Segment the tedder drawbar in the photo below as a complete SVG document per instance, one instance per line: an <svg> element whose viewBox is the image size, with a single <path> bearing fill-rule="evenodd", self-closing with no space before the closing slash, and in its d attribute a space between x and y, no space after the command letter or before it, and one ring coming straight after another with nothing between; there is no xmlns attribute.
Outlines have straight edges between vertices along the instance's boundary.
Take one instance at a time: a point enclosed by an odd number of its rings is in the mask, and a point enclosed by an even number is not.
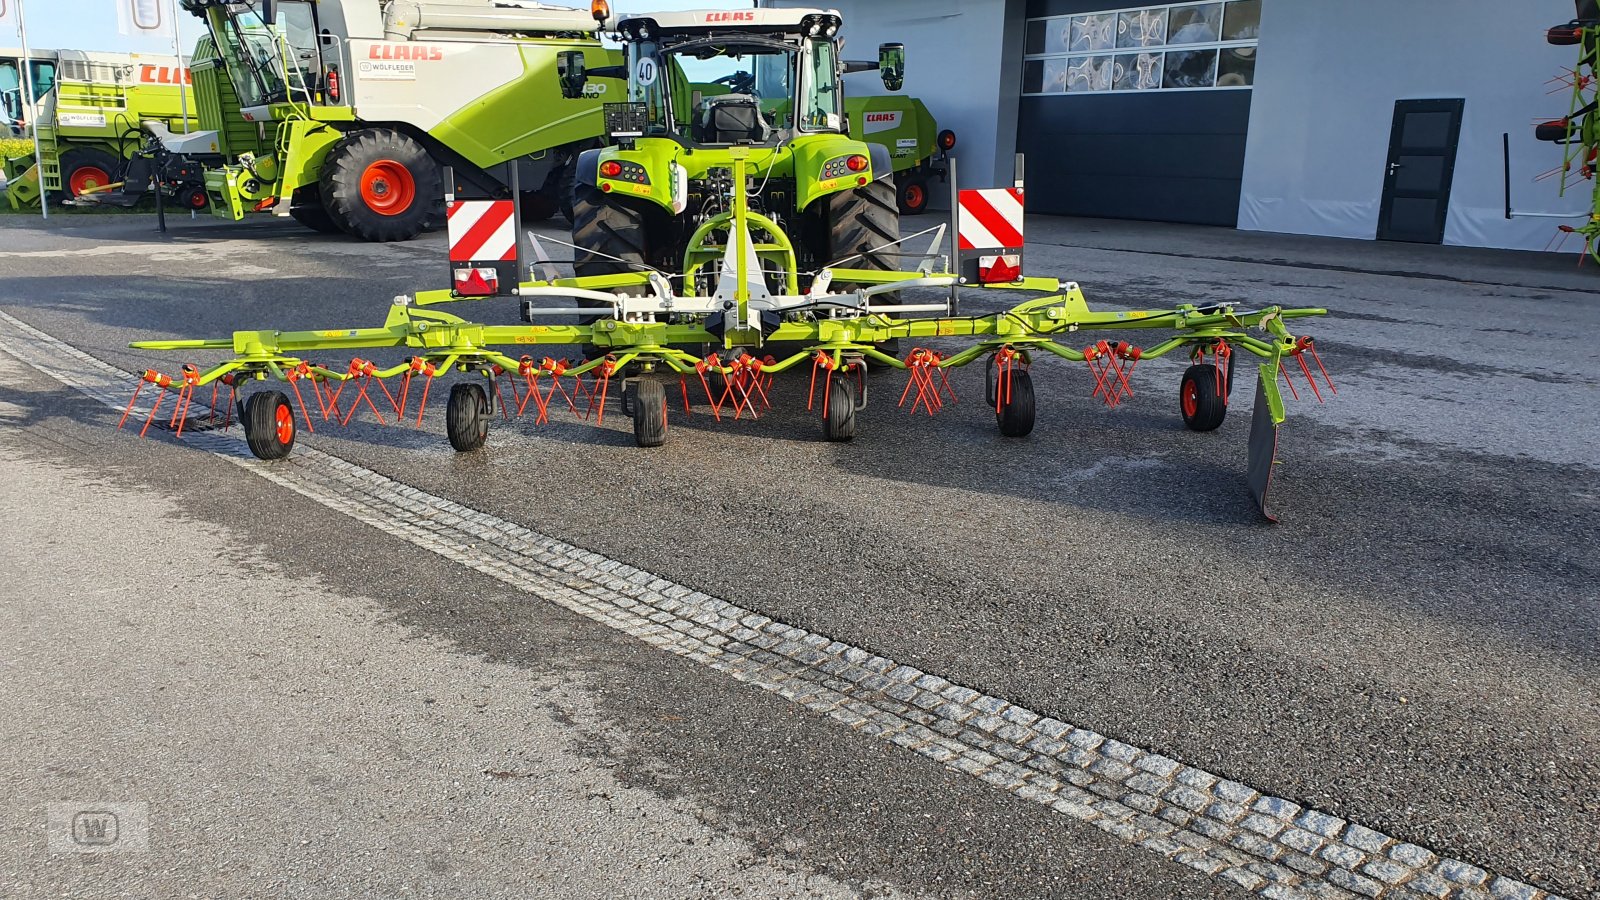
<svg viewBox="0 0 1600 900"><path fill-rule="evenodd" d="M691 140L676 134L670 100L658 111L646 100L675 37L699 56L737 59L749 54L797 55L775 71L844 73L829 56L839 18L822 10L757 10L728 25L724 11L677 13L621 22L634 95L606 108L611 144L581 164L591 203L638 211L638 188L654 185L673 199L679 222L655 216L665 235L680 235L669 256L608 253L591 234L626 235L626 217L613 216L607 229L574 228L579 274L562 278L537 237L523 241L516 202L447 198L451 288L396 297L380 327L291 332L241 330L228 339L138 341L137 350L231 351L233 357L208 369L186 364L177 375L145 371L121 420L184 430L202 389L212 388L204 427L229 427L236 410L251 452L265 460L288 455L299 428L332 421L342 425L361 414L421 422L435 380L454 373L444 420L451 445L463 453L483 446L493 417L529 416L540 425L563 413L602 423L609 408L630 417L638 446L661 446L667 437L669 410L698 396L714 419L756 419L773 406L776 375L806 369L806 408L819 416L825 440L849 441L867 400L868 367L903 370L908 378L895 394L900 408L931 415L956 400L948 370L981 361L986 365L986 400L1003 435L1022 438L1035 426L1032 363L1046 354L1088 366L1095 396L1113 408L1132 395L1131 375L1140 362L1183 351L1191 362L1179 380L1180 412L1190 430L1214 431L1226 416L1239 351L1260 359L1249 451L1248 485L1264 516L1284 405L1279 380L1298 398L1297 376L1318 399L1333 388L1310 339L1290 333L1289 319L1325 314L1325 309L1243 308L1230 302L1136 311L1091 311L1078 284L1021 275L1023 187L952 192L952 225L879 241L861 227L865 200L892 214L894 205L874 202L891 172L831 114L805 108L840 96L802 78L785 131L772 95L743 101L718 96L690 119L763 132L761 141L719 141L714 128ZM443 309L514 296L525 324L480 325ZM1036 295L1001 312L963 316L959 307L968 289L1024 291ZM359 356L337 366L314 360L334 351L409 350L404 361L388 367ZM904 48L885 44L879 58L886 85L901 78ZM1152 347L1099 338L1101 332L1165 331ZM581 96L582 62L563 61L564 92ZM535 348L584 346L579 359L558 359ZM781 160L786 198L765 193ZM282 382L283 389L242 390L255 382ZM524 247L539 278L524 280ZM886 259L916 259L915 268L885 266ZM157 391L147 411L138 402L147 386ZM900 252L926 238L926 251ZM878 222L898 232L897 218Z"/></svg>

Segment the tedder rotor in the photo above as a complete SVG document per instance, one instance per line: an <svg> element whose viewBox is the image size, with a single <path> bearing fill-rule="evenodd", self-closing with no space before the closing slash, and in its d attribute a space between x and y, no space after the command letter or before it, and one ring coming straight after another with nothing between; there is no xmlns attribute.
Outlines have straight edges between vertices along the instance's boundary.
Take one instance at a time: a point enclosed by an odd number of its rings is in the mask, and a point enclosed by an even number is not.
<svg viewBox="0 0 1600 900"><path fill-rule="evenodd" d="M815 111L819 70L829 77L821 92L836 91L847 66L830 55L839 17L815 10L674 13L620 22L637 97L677 66L661 55L681 44L708 58L758 57L752 85L763 84L760 56L786 54L796 58L770 70L799 81L759 98L716 99L685 119L714 127L691 138L677 129L669 84L652 112L645 100L607 105L613 145L586 158L587 204L641 213L637 234L650 253L607 253L575 223L576 276L561 278L538 237L523 241L515 202L447 198L452 287L395 298L383 326L298 332L238 331L230 339L138 341L138 350L229 351L234 356L207 369L187 364L177 376L144 372L122 420L130 419L146 386L158 389L142 429L159 420L182 434L199 390L212 388L208 423L228 427L237 409L251 452L266 460L288 455L300 425L314 431L314 418L346 425L365 409L380 421L422 418L434 380L455 372L445 415L450 444L463 453L483 446L493 417L530 416L539 425L564 412L601 423L608 409L621 408L643 448L663 445L675 407L689 415L697 396L715 419L756 419L773 406L778 375L805 372L806 402L830 442L851 440L867 400L870 368L903 370L897 406L931 416L956 399L948 371L983 361L986 399L1004 436L1029 435L1037 410L1030 365L1045 355L1087 365L1096 397L1113 408L1132 395L1132 373L1141 362L1184 351L1191 361L1179 381L1179 408L1187 428L1206 432L1221 426L1230 401L1239 351L1260 359L1250 442L1248 486L1265 516L1279 424L1286 418L1279 379L1298 397L1290 372L1296 367L1316 398L1333 389L1310 338L1291 334L1288 321L1326 311L1222 303L1127 311L1094 311L1077 284L1022 275L1022 187L958 192L951 222L905 237L872 238L850 224L850 243L840 246L834 213L859 213L861 197L892 173L877 166L869 147L843 133L837 116ZM479 325L443 307L516 297L525 325ZM974 289L1022 291L1035 295L999 313L961 315L961 296ZM332 350L409 350L406 359L388 367L360 357L338 366L311 361ZM1105 338L1069 344L1079 332L1164 331L1151 347ZM886 44L878 60L887 84L900 78L904 49ZM568 94L582 95L582 63L568 59L561 72ZM585 349L578 359L560 359L530 349L576 345ZM657 187L669 203L655 212L638 186ZM252 391L239 403L246 385L271 380L288 388ZM724 124L750 138L709 141ZM769 192L778 167L785 169L781 195ZM170 392L177 401L162 418L162 399ZM525 279L524 248L538 277Z"/></svg>

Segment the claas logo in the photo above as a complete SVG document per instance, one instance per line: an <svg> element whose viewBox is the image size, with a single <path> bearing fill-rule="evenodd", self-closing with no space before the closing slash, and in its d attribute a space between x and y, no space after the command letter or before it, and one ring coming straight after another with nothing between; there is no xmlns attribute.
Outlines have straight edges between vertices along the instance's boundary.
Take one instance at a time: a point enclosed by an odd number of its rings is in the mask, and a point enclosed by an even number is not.
<svg viewBox="0 0 1600 900"><path fill-rule="evenodd" d="M369 47L369 59L380 60L441 60L444 54L441 47L421 44L381 44L375 43Z"/></svg>
<svg viewBox="0 0 1600 900"><path fill-rule="evenodd" d="M715 12L706 14L705 21L709 23L722 22L742 22L747 21L751 22L755 21L755 16L753 12Z"/></svg>
<svg viewBox="0 0 1600 900"><path fill-rule="evenodd" d="M183 84L192 84L191 72L186 68L149 64L140 65L139 82L146 84L180 84L180 79Z"/></svg>
<svg viewBox="0 0 1600 900"><path fill-rule="evenodd" d="M868 113L865 117L865 122L894 122L898 117L898 113Z"/></svg>

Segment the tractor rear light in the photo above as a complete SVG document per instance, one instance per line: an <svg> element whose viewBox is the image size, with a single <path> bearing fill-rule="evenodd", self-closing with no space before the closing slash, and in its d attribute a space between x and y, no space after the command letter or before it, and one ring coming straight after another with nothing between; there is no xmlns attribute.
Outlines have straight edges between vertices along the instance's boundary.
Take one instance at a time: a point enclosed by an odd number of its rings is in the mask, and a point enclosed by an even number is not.
<svg viewBox="0 0 1600 900"><path fill-rule="evenodd" d="M498 271L492 266L467 266L454 269L453 274L454 290L457 295L462 297L479 296L495 296L498 292Z"/></svg>
<svg viewBox="0 0 1600 900"><path fill-rule="evenodd" d="M952 130L946 129L939 132L937 139L937 143L940 149L947 151L953 149L956 144L956 135Z"/></svg>
<svg viewBox="0 0 1600 900"><path fill-rule="evenodd" d="M620 175L622 171L621 164L615 161L606 161L601 164L599 168L599 173L604 177L614 178Z"/></svg>
<svg viewBox="0 0 1600 900"><path fill-rule="evenodd" d="M859 172L863 171L867 168L869 161L867 157L860 155L852 155L846 159L846 167L853 172Z"/></svg>
<svg viewBox="0 0 1600 900"><path fill-rule="evenodd" d="M1020 254L1000 254L991 256L985 255L979 257L978 279L981 284L1010 283L1021 280Z"/></svg>

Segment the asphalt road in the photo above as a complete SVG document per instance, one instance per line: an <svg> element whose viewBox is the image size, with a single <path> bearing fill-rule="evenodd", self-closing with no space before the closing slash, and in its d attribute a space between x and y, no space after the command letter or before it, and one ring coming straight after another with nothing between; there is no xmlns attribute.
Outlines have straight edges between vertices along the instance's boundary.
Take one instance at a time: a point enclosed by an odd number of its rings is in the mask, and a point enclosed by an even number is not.
<svg viewBox="0 0 1600 900"><path fill-rule="evenodd" d="M1133 400L1110 412L1090 400L1088 374L1064 363L1039 365L1040 425L1026 442L1001 439L980 402L977 371L957 373L963 402L930 421L893 409L887 374L851 445L819 443L798 377L780 381L779 411L755 424L678 420L666 448L638 451L623 423L497 427L482 454L451 454L436 413L421 434L366 425L310 438L315 446L417 486L996 695L1570 896L1600 896L1600 606L1596 562L1600 414L1592 270L1573 270L1570 259L1245 234L1207 229L1034 219L1028 269L1083 281L1092 303L1157 306L1216 298L1329 307L1333 316L1310 325L1340 390L1331 404L1293 403L1281 443L1276 528L1258 522L1243 495L1248 390L1217 434L1186 434L1176 418L1177 362L1141 364ZM23 848L14 871L51 891L77 877L27 842L32 804L144 772L153 802L211 792L272 813L248 832L267 834L288 809L306 831L342 833L385 801L446 823L465 893L495 892L509 877L576 869L604 890L612 871L583 864L581 837L540 864L497 818L432 779L460 780L478 794L517 788L486 760L520 748L532 770L561 771L561 752L589 761L551 779L583 811L582 781L617 782L641 811L639 829L608 824L609 859L633 860L682 835L708 844L676 856L664 878L707 878L710 893L850 890L1000 896L1209 896L1226 886L817 719L548 609L509 598L479 576L427 559L174 444L110 433L108 413L30 371L6 379L7 494L25 497L48 485L105 484L108 500L57 490L66 521L140 517L213 536L205 559L179 556L171 589L110 589L144 621L165 622L133 642L178 660L211 658L218 677L144 662L104 689L133 723L153 720L126 696L164 678L188 695L177 721L119 768L86 762L54 771L40 758L77 738L115 734L80 703L38 724L59 688L48 665L117 640L104 616L47 600L68 585L94 592L121 563L103 531L61 531L82 567L39 567L7 606L30 624L16 665L28 686L10 701L6 762L23 787L5 840ZM224 335L236 328L376 325L390 297L440 281L442 238L370 247L269 222L231 228L181 222L168 239L131 219L0 224L0 309L126 370L183 361L125 350L135 337ZM183 880L233 859L192 824L140 877ZM405 884L457 892L398 838L370 856L379 892ZM448 670L459 702L406 729L425 752L384 753L417 689ZM280 690L339 694L338 703L241 718L237 701L252 671ZM290 867L258 846L241 857L308 888L366 883L345 864ZM292 761L328 744L331 767L365 765L332 797ZM304 579L291 604L268 603L248 584L211 572L258 572L265 579ZM280 781L215 760L224 736L284 771ZM327 674L353 655L364 660L338 689ZM488 716L471 708L467 680L490 701ZM533 701L522 684L543 684L556 701ZM48 558L33 537L16 559ZM268 665L250 655L293 645Z"/></svg>

